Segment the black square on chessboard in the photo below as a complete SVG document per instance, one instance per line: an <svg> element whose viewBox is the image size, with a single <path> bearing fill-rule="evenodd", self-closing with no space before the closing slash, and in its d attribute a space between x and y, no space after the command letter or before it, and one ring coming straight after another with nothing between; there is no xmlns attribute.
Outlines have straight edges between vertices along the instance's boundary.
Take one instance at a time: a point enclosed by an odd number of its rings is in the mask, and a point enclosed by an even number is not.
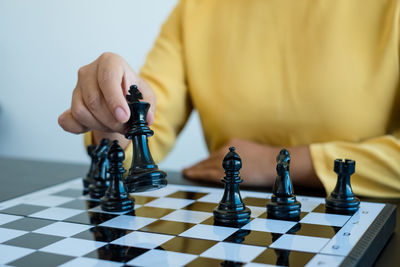
<svg viewBox="0 0 400 267"><path fill-rule="evenodd" d="M214 218L211 213L211 216L203 221L201 222L200 223L200 224L209 225L217 225L217 226L219 225L215 223ZM237 227L233 226L226 226L224 227L240 228L240 226ZM253 218L251 217L249 221L250 222L255 218ZM219 226L221 226L220 224Z"/></svg>
<svg viewBox="0 0 400 267"><path fill-rule="evenodd" d="M144 196L136 195L132 195L134 196L130 195L134 198L135 202L135 204L143 205L156 199L157 199L156 197Z"/></svg>
<svg viewBox="0 0 400 267"><path fill-rule="evenodd" d="M156 218L161 218L174 211L176 210L172 209L162 208L146 206L142 206L130 212L125 214L126 215L137 216L141 217Z"/></svg>
<svg viewBox="0 0 400 267"><path fill-rule="evenodd" d="M29 231L33 231L43 227L51 224L55 222L55 221L43 219L35 218L30 218L26 217L1 225L2 228L7 228L11 229Z"/></svg>
<svg viewBox="0 0 400 267"><path fill-rule="evenodd" d="M101 202L97 201L82 199L76 199L74 200L73 200L58 206L59 207L76 209L85 210L91 209L96 207L100 205L100 203Z"/></svg>
<svg viewBox="0 0 400 267"><path fill-rule="evenodd" d="M199 202L195 202L181 209L186 210L198 211L209 212L213 212L213 211L218 205L217 203Z"/></svg>
<svg viewBox="0 0 400 267"><path fill-rule="evenodd" d="M206 193L197 192L183 191L178 191L176 192L171 194L166 197L175 198L180 198L187 199L196 200L208 194Z"/></svg>
<svg viewBox="0 0 400 267"><path fill-rule="evenodd" d="M266 264L282 266L293 266L295 267L299 266L303 266L309 262L315 255L314 253L310 253L295 251L276 249L268 248L255 258L252 262Z"/></svg>
<svg viewBox="0 0 400 267"><path fill-rule="evenodd" d="M295 225L286 233L291 234L316 237L327 238L333 238L336 234L341 228L340 227L321 225L312 224L304 223L299 223Z"/></svg>
<svg viewBox="0 0 400 267"><path fill-rule="evenodd" d="M76 238L77 238L89 240L107 242L111 242L132 232L131 230L113 228L109 227L101 226L96 226L84 231L79 233L71 237Z"/></svg>
<svg viewBox="0 0 400 267"><path fill-rule="evenodd" d="M197 258L185 266L188 267L196 267L213 266L217 266L236 267L242 266L245 264L241 262L236 262L218 259L206 258L200 257L198 258Z"/></svg>
<svg viewBox="0 0 400 267"><path fill-rule="evenodd" d="M190 254L199 255L219 242L216 241L199 239L197 239L177 236L172 239L164 243L158 247L156 248L159 249L177 252Z"/></svg>
<svg viewBox="0 0 400 267"><path fill-rule="evenodd" d="M263 246L267 246L271 245L274 241L275 240L281 236L281 234L272 233L259 231L249 230L240 229L224 240L224 242L238 243L250 245Z"/></svg>
<svg viewBox="0 0 400 267"><path fill-rule="evenodd" d="M27 216L32 214L49 208L49 207L34 205L24 204L20 204L0 211L0 213L3 213L17 215Z"/></svg>
<svg viewBox="0 0 400 267"><path fill-rule="evenodd" d="M178 235L196 225L197 224L183 222L173 221L161 220L157 220L152 223L147 225L142 228L138 229L141 231L157 233L173 235Z"/></svg>
<svg viewBox="0 0 400 267"><path fill-rule="evenodd" d="M63 221L69 222L85 224L90 225L98 225L109 220L114 218L118 216L119 215L110 214L106 213L94 212L86 211L88 212L81 213L65 220Z"/></svg>
<svg viewBox="0 0 400 267"><path fill-rule="evenodd" d="M3 244L19 247L21 247L35 249L39 249L56 242L64 238L65 237L62 237L50 235L35 233L28 233L23 235L7 241Z"/></svg>
<svg viewBox="0 0 400 267"><path fill-rule="evenodd" d="M57 196L71 197L76 198L82 196L82 190L74 189L67 189L51 194Z"/></svg>
<svg viewBox="0 0 400 267"><path fill-rule="evenodd" d="M9 263L8 264L8 265L20 267L30 267L34 266L47 267L51 267L60 265L74 259L74 257L57 254L55 254L44 252L37 251L33 253Z"/></svg>
<svg viewBox="0 0 400 267"><path fill-rule="evenodd" d="M265 198L259 198L249 197L245 197L243 200L243 201L247 207L248 206L265 207L266 207L268 200Z"/></svg>
<svg viewBox="0 0 400 267"><path fill-rule="evenodd" d="M117 262L125 263L139 256L148 251L149 251L149 249L134 247L125 246L112 244L108 244L106 245L101 247L85 255L84 257L88 257L92 258L105 260Z"/></svg>

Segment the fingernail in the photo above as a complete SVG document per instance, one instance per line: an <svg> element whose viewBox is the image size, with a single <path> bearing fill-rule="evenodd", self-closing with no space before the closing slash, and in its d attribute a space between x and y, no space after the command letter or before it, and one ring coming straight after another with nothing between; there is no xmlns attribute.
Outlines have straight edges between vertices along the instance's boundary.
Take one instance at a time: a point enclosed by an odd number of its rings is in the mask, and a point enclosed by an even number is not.
<svg viewBox="0 0 400 267"><path fill-rule="evenodd" d="M127 114L121 107L117 107L115 110L115 116L118 121L123 122L126 120Z"/></svg>

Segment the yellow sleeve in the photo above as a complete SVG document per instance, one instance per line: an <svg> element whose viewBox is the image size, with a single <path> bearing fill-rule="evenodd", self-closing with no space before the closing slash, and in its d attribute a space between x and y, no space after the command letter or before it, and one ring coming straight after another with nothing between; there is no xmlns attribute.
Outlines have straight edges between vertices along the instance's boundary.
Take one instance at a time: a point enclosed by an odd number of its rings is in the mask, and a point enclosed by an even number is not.
<svg viewBox="0 0 400 267"><path fill-rule="evenodd" d="M161 31L152 49L147 56L146 61L140 72L140 76L147 82L154 91L157 97L156 112L154 122L151 128L154 132L154 136L149 139L149 144L152 156L156 162L161 161L172 148L175 142L177 136L185 124L190 114L192 107L189 98L185 77L184 61L182 47L182 28L181 15L183 3L180 1L161 28ZM130 162L132 153L132 145L130 144L126 150L127 161Z"/></svg>
<svg viewBox="0 0 400 267"><path fill-rule="evenodd" d="M373 138L360 143L340 142L332 142L317 144L311 144L310 149L314 166L317 174L324 186L328 194L334 189L337 180L337 176L333 169L333 163L335 158L349 158L356 161L356 171L351 178L351 183L354 193L361 196L380 197L400 197L400 130L394 134Z"/></svg>

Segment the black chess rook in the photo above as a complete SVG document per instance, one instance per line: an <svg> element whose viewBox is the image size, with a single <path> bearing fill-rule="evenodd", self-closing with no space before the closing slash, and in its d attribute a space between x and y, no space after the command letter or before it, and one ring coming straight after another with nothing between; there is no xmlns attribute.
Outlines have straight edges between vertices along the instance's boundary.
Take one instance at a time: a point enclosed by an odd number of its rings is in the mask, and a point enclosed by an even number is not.
<svg viewBox="0 0 400 267"><path fill-rule="evenodd" d="M243 181L239 175L239 170L241 169L242 165L241 159L235 151L235 147L231 147L229 151L223 160L223 167L225 172L225 176L222 180L225 190L222 199L219 204L217 208L213 210L214 217L214 221L216 225L234 226L240 226L245 224L249 222L251 213L250 209L246 207L242 200L239 189L239 184Z"/></svg>
<svg viewBox="0 0 400 267"><path fill-rule="evenodd" d="M109 150L108 154L108 158L110 166L108 171L110 176L109 186L105 193L104 197L101 198L101 206L102 210L110 212L121 212L126 211L133 210L134 206L134 200L130 198L129 194L127 191L123 178L123 173L125 173L125 169L122 167L125 156L123 149L118 145L118 141L114 140Z"/></svg>
<svg viewBox="0 0 400 267"><path fill-rule="evenodd" d="M124 137L132 140L133 152L131 167L125 181L129 192L140 192L158 189L166 186L167 182L166 178L167 174L163 171L159 170L157 165L155 164L149 149L148 142L149 137L153 136L154 132L149 128L146 118L150 104L139 100L143 98L136 85L131 86L129 92L131 94L126 97L130 108L131 116L128 122L128 130Z"/></svg>
<svg viewBox="0 0 400 267"><path fill-rule="evenodd" d="M294 193L290 175L290 161L291 159L289 151L283 148L277 156L277 176L273 188L273 194L270 201L267 205L267 214L269 218L281 219L288 220L295 220L300 217L300 212L301 204L297 201Z"/></svg>
<svg viewBox="0 0 400 267"><path fill-rule="evenodd" d="M354 196L351 185L350 180L351 175L355 172L355 161L348 159L343 160L341 159L336 159L334 162L334 170L338 176L336 185L334 189L330 195L326 200L326 207L327 211L340 214L353 214L359 209L360 201L357 197Z"/></svg>
<svg viewBox="0 0 400 267"><path fill-rule="evenodd" d="M109 164L108 160L109 140L107 139L102 139L94 151L93 151L95 159L96 165L93 175L93 183L89 187L89 194L92 199L99 199L104 196L106 190L108 186L108 174L107 172Z"/></svg>

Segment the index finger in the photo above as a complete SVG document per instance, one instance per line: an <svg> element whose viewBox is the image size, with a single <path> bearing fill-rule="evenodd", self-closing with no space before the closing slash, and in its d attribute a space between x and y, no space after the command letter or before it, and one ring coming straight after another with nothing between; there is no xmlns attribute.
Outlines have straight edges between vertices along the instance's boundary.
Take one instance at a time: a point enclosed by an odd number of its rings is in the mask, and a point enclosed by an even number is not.
<svg viewBox="0 0 400 267"><path fill-rule="evenodd" d="M102 93L106 102L107 106L118 122L124 123L128 121L130 116L130 112L124 93L122 86L124 71L123 67L121 65L113 63L106 64L99 64L97 73L99 77L97 77L100 90Z"/></svg>

